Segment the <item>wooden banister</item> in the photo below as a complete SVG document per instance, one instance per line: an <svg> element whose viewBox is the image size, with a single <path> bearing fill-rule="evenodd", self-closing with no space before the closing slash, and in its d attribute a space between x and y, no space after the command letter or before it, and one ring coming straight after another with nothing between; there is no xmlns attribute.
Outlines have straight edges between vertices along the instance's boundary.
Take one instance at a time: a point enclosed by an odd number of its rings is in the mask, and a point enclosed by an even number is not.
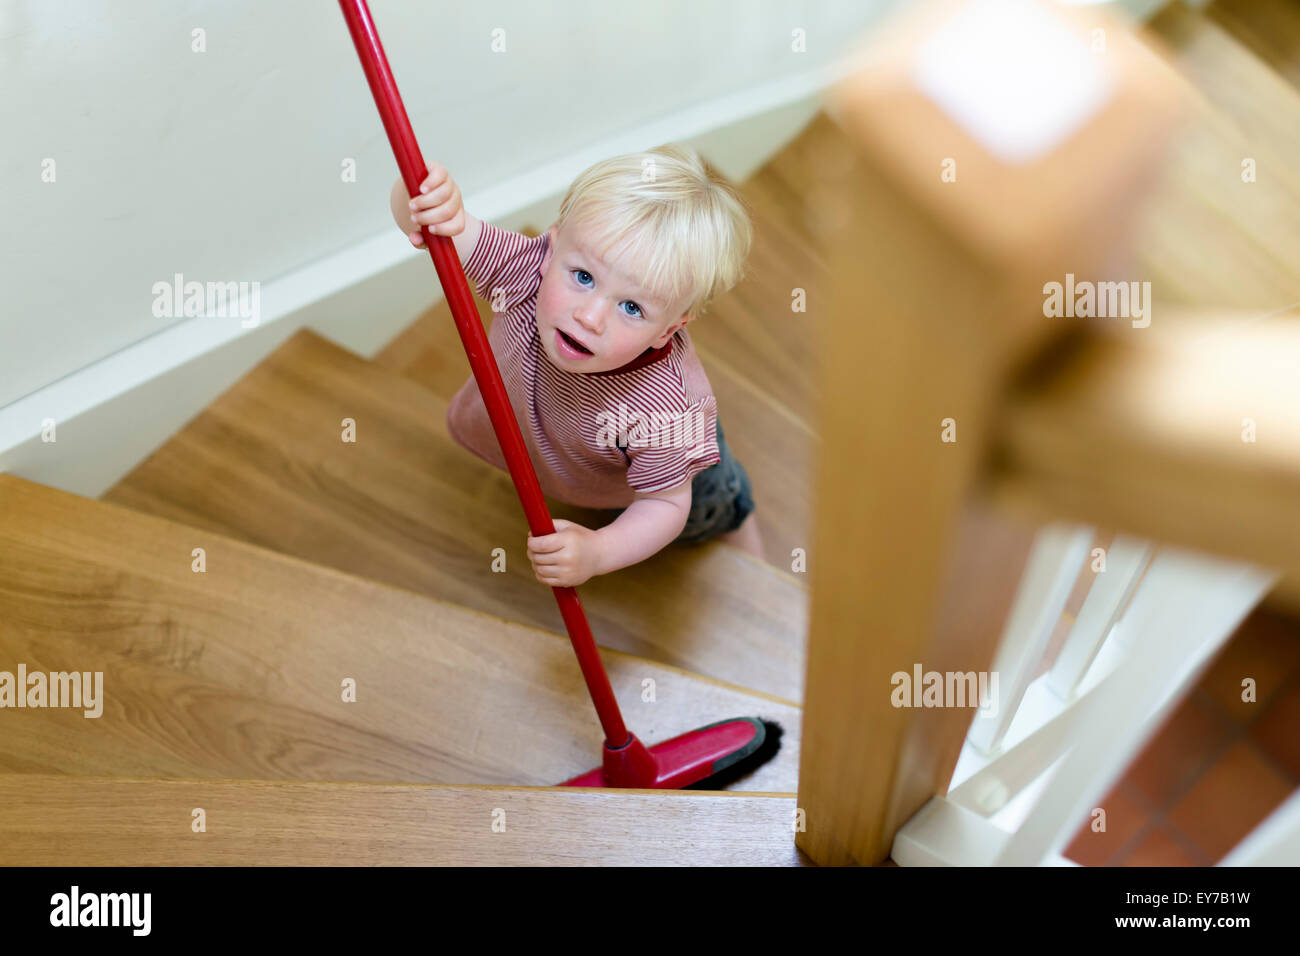
<svg viewBox="0 0 1300 956"><path fill-rule="evenodd" d="M839 87L829 108L840 135L821 147L824 178L812 198L833 279L831 313L820 343L823 372L815 522L810 565L812 599L799 796L807 824L796 843L820 864L882 862L900 826L947 786L972 717L970 708L897 706L895 674L989 672L1033 532L994 520L980 507L1006 392L1018 367L1080 331L1083 321L1045 318L1043 285L1068 273L1091 275L1112 261L1172 122L1178 85L1166 66L1123 30L1097 13L1043 6L1024 23L980 23L974 5L947 3L916 10L881 34L865 57L871 66ZM1024 83L1050 85L1026 97L1006 67L1030 50L1041 63L1044 45L1070 69L1021 77ZM991 123L969 88L975 78L991 79L993 98L1011 124ZM1089 60L1089 36L1104 23L1106 53ZM1042 137L1069 106L1073 121ZM981 566L968 563L981 552L997 557Z"/></svg>
<svg viewBox="0 0 1300 956"><path fill-rule="evenodd" d="M1053 518L1095 522L1135 535L1238 558L1281 571L1277 598L1300 609L1300 327L1286 320L1258 321L1246 314L1179 310L1160 316L1144 334L1093 336L1008 397L998 430L993 495L1000 504L1038 520Z"/></svg>

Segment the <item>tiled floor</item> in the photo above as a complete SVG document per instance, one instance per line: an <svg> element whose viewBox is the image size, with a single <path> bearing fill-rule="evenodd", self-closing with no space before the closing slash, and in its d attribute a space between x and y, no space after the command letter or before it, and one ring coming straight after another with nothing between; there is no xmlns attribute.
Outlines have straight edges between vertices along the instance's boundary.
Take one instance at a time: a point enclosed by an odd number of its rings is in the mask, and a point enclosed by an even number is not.
<svg viewBox="0 0 1300 956"><path fill-rule="evenodd" d="M1082 827L1064 854L1083 865L1174 866L1213 865L1300 786L1300 621L1258 608L1239 628L1187 698L1178 707L1101 805L1106 812L1106 831L1093 833L1091 820ZM1255 680L1255 701L1245 700L1244 679Z"/></svg>

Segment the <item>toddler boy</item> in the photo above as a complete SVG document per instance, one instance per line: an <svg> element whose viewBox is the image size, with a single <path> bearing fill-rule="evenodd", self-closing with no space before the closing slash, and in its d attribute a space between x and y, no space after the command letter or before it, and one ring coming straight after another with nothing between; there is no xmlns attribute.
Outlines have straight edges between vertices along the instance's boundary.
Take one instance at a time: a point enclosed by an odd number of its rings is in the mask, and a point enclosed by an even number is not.
<svg viewBox="0 0 1300 956"><path fill-rule="evenodd" d="M709 383L685 327L739 280L751 243L752 228L740 199L726 183L710 175L695 151L672 144L600 162L577 177L562 202L557 220L543 236L531 238L481 222L463 210L459 190L444 168L435 164L413 200L399 178L391 197L394 219L417 247L425 245L419 227L452 237L468 280L494 311L488 337L544 495L581 507L610 510L616 520L597 530L555 518L556 533L526 540L537 579L551 586L570 586L644 560L674 540L700 542L718 537L762 558L749 479L726 445ZM447 428L461 446L503 470L507 468L475 379L471 376L448 405Z"/></svg>

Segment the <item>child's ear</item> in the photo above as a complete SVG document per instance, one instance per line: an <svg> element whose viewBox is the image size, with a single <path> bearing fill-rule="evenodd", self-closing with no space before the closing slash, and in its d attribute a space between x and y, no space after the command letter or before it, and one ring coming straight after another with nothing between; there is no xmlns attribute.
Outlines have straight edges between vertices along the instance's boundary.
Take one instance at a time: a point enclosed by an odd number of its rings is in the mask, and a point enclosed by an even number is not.
<svg viewBox="0 0 1300 956"><path fill-rule="evenodd" d="M667 344L668 340L680 329L688 325L697 316L686 313L676 322L665 331L658 343L656 347L662 347Z"/></svg>
<svg viewBox="0 0 1300 956"><path fill-rule="evenodd" d="M553 224L547 232L549 239L545 253L539 267L539 271L543 273L545 272L554 252L558 235L556 228Z"/></svg>

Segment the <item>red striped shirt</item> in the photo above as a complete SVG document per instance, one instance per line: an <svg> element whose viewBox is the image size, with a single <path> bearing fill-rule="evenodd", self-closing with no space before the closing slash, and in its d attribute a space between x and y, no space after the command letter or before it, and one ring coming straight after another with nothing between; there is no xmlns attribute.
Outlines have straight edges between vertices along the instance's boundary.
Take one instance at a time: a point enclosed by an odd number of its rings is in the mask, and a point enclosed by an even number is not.
<svg viewBox="0 0 1300 956"><path fill-rule="evenodd" d="M678 486L721 459L716 439L717 400L685 328L678 330L662 349L650 349L620 368L600 373L573 373L557 367L545 353L536 328L536 301L542 278L541 265L550 234L532 238L484 223L475 248L464 267L467 279L495 309L488 338L544 495L575 505L592 508L624 508L631 504L636 493L656 492ZM504 471L507 467L473 375L451 400L446 419L450 434L468 450Z"/></svg>

